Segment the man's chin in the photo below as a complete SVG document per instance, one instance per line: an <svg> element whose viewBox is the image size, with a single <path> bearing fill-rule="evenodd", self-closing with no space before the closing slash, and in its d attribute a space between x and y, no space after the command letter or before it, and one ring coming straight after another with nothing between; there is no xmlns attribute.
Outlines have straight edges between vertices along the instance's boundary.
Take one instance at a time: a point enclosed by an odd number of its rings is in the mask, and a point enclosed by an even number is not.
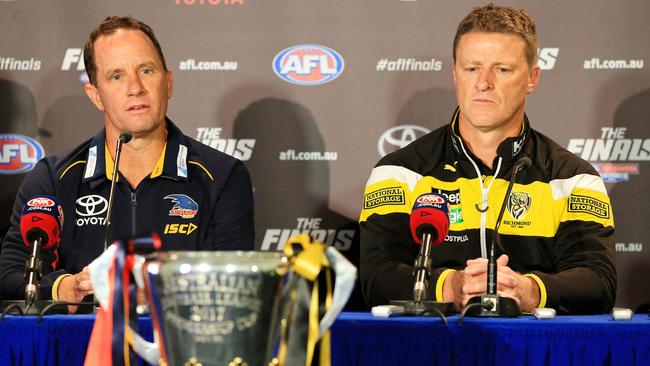
<svg viewBox="0 0 650 366"><path fill-rule="evenodd" d="M498 120L498 114L488 111L471 111L473 112L465 115L468 120L472 126L480 128L481 127L487 127L494 126Z"/></svg>

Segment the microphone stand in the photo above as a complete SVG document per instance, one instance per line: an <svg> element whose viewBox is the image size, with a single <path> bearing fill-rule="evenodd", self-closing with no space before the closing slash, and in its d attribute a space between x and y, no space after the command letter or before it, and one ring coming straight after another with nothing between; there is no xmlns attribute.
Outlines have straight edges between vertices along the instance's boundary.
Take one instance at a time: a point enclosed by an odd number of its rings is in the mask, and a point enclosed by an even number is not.
<svg viewBox="0 0 650 366"><path fill-rule="evenodd" d="M40 273L41 261L39 257L40 251L41 238L39 237L33 240L32 247L33 248L31 256L27 259L26 274L28 278L27 285L25 289L25 300L26 306L25 310L27 313L37 297L37 283L40 278Z"/></svg>
<svg viewBox="0 0 650 366"><path fill-rule="evenodd" d="M115 157L113 168L107 211L105 219L104 244L104 251L106 251L108 247L109 238L111 223L111 218L114 196L114 192L118 175L119 163L122 149L122 145L127 143L132 139L132 135L126 131L120 135L117 141ZM99 304L93 293L85 296L82 300L83 305L79 306L77 313L96 313ZM92 303L91 307L86 305L85 303Z"/></svg>
<svg viewBox="0 0 650 366"><path fill-rule="evenodd" d="M25 277L27 278L27 284L25 288L24 300L5 300L0 303L0 310L2 313L0 319L4 318L5 314L11 314L15 309L15 313L22 315L33 315L40 314L42 310L53 303L51 300L38 300L38 281L40 280L41 266L40 251L42 237L38 236L32 241L32 253L26 261ZM60 311L56 313L65 313L65 311Z"/></svg>
<svg viewBox="0 0 650 366"><path fill-rule="evenodd" d="M492 237L490 250L488 254L487 277L487 290L485 295L475 296L469 300L462 315L482 317L516 317L521 315L521 310L516 301L512 298L502 296L497 294L497 268L495 250L496 245L502 253L506 252L502 246L498 230L517 175L523 169L531 165L531 160L526 156L522 156L515 164L513 171L495 226Z"/></svg>
<svg viewBox="0 0 650 366"><path fill-rule="evenodd" d="M114 192L118 175L119 160L121 155L122 145L127 143L131 140L132 136L130 133L122 133L119 137L117 141L116 149L115 158L111 183L108 203L107 212L105 219L104 252L108 247L108 241L110 230L111 222L110 222L113 204Z"/></svg>
<svg viewBox="0 0 650 366"><path fill-rule="evenodd" d="M433 238L432 230L430 228L423 230L420 250L413 269L413 273L416 279L414 284L413 293L413 300L391 300L389 304L403 307L403 315L429 315L436 314L445 320L445 315L454 315L456 311L453 303L449 302L440 302L429 300L423 300L426 296L428 284L428 279L430 278L432 262L430 256Z"/></svg>

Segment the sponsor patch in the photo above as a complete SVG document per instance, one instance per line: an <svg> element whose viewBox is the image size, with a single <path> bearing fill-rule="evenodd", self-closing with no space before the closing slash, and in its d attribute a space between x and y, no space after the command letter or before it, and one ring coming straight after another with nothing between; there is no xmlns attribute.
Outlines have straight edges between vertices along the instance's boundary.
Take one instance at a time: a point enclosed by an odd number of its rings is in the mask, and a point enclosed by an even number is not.
<svg viewBox="0 0 650 366"><path fill-rule="evenodd" d="M89 178L93 176L95 171L97 160L97 146L92 146L89 150L87 162L85 171L84 176L84 178Z"/></svg>
<svg viewBox="0 0 650 366"><path fill-rule="evenodd" d="M169 212L169 216L177 216L181 217L185 219L190 219L195 217L198 212L199 206L193 199L186 195L182 194L173 194L165 196L164 199L169 199L175 204Z"/></svg>
<svg viewBox="0 0 650 366"><path fill-rule="evenodd" d="M529 213L532 202L532 199L527 192L518 192L512 191L508 200L506 208L511 215L515 220L521 220Z"/></svg>
<svg viewBox="0 0 650 366"><path fill-rule="evenodd" d="M462 212L462 208L452 208L450 211L450 223L453 224L459 224L463 222Z"/></svg>
<svg viewBox="0 0 650 366"><path fill-rule="evenodd" d="M183 145L179 145L179 149L177 157L177 175L181 177L187 178L187 155L188 151L187 147Z"/></svg>
<svg viewBox="0 0 650 366"><path fill-rule="evenodd" d="M567 208L568 212L583 213L590 214L599 218L606 219L610 219L610 205L603 201L596 199L592 197L577 195L570 195L568 201L568 206Z"/></svg>
<svg viewBox="0 0 650 366"><path fill-rule="evenodd" d="M387 187L369 193L364 196L364 209L370 209L386 205L401 205L405 204L405 196L404 191L402 187Z"/></svg>
<svg viewBox="0 0 650 366"><path fill-rule="evenodd" d="M447 200L450 205L457 205L461 204L460 194L460 190L459 189L453 190L445 190L434 188L432 188L431 192L442 196Z"/></svg>
<svg viewBox="0 0 650 366"><path fill-rule="evenodd" d="M105 225L105 217L101 216L107 211L108 206L108 202L104 197L97 195L88 195L78 198L76 201L75 211L77 215L76 221L76 225L80 227L85 226L90 226Z"/></svg>
<svg viewBox="0 0 650 366"><path fill-rule="evenodd" d="M186 224L167 224L165 225L164 234L180 234L189 235L198 228L198 226L192 223L188 223Z"/></svg>

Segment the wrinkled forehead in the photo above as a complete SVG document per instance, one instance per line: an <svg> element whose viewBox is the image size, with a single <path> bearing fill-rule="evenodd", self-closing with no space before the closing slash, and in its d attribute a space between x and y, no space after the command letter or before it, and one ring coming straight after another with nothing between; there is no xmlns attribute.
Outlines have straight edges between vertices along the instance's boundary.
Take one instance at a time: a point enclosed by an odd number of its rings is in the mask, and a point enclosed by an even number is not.
<svg viewBox="0 0 650 366"><path fill-rule="evenodd" d="M145 33L139 30L122 28L110 34L103 35L97 38L94 44L94 54L95 64L98 69L112 68L118 65L127 63L132 64L152 63L155 65L162 67L162 62L153 43Z"/></svg>

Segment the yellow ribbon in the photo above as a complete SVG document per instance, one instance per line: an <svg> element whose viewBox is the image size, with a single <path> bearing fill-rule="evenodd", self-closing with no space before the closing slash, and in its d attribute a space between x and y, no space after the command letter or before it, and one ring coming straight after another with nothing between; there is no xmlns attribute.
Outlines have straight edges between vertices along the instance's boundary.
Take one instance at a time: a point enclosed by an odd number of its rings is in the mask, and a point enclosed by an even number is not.
<svg viewBox="0 0 650 366"><path fill-rule="evenodd" d="M310 366L312 362L319 333L319 284L318 277L321 271L325 270L326 285L327 289L325 304L326 311L331 308L333 288L331 274L331 270L325 253L326 245L320 242L312 242L308 234L302 234L290 238L284 246L284 253L290 258L291 268L298 275L313 283L309 311L309 320L308 335L306 355L306 366ZM319 365L324 366L329 366L331 363L330 344L330 335L329 330L321 338ZM286 357L286 321L290 319L284 319L281 343L278 357L281 365L283 365ZM297 252L292 244L298 244L301 250ZM296 296L293 292L290 297L295 301Z"/></svg>

